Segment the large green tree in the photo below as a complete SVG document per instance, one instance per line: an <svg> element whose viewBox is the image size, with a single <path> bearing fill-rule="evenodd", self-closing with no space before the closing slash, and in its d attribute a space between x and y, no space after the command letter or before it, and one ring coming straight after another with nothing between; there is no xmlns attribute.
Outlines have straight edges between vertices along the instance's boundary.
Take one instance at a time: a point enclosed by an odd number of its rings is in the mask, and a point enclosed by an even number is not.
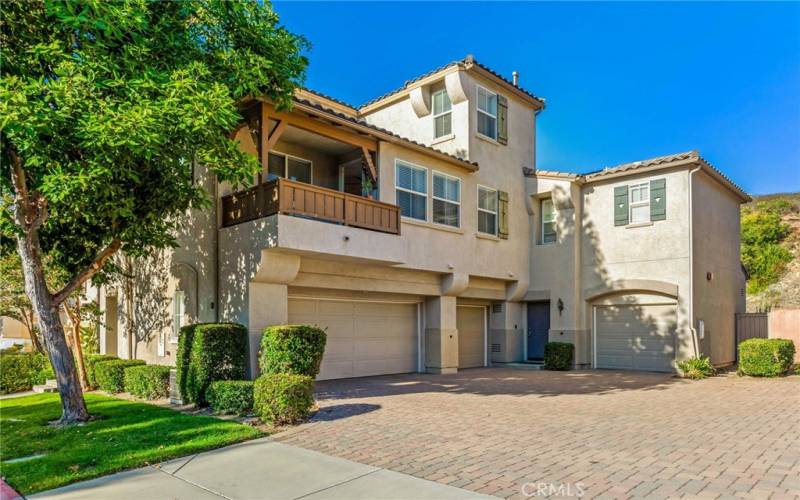
<svg viewBox="0 0 800 500"><path fill-rule="evenodd" d="M85 421L88 416L58 313L59 305L87 280L109 271L111 256L121 250L132 256L176 244L171 232L180 213L206 204L209 196L193 182L193 167L200 162L220 179L238 183L252 177L259 167L254 158L241 152L228 135L241 119L237 105L246 96L264 95L281 107L289 107L294 89L303 81L307 61L301 53L308 47L305 39L282 28L269 2L217 0L167 1L130 0L109 2L98 0L3 0L0 33L0 123L2 159L0 222L4 240L13 240L22 263L26 291L33 305L58 382L63 411L62 423ZM64 286L54 291L48 288L42 263L45 254L70 274Z"/></svg>

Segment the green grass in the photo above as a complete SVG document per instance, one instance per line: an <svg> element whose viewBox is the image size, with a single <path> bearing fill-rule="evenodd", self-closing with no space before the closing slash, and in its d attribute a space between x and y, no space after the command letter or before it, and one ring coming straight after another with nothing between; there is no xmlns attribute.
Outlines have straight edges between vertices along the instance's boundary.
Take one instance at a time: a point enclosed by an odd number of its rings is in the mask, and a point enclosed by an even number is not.
<svg viewBox="0 0 800 500"><path fill-rule="evenodd" d="M0 473L10 485L24 495L119 471L138 467L258 437L264 434L258 429L231 421L226 421L211 417L187 415L166 408L94 394L85 394L89 412L98 418L84 425L61 428L50 426L49 422L59 418L61 411L57 394L42 394L0 401ZM46 454L39 458L13 463L6 461L36 454Z"/></svg>

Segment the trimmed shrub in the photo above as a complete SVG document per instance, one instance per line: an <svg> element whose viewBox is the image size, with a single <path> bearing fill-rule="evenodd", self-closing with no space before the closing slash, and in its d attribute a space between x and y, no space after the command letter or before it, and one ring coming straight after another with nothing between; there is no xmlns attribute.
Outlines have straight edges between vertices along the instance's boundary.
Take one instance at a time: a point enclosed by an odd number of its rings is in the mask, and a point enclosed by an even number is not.
<svg viewBox="0 0 800 500"><path fill-rule="evenodd" d="M316 327L305 325L285 325L283 326L273 326L265 329L261 342L261 350L259 354L259 364L262 373L285 373L310 376L313 380L318 374L326 343L326 332Z"/></svg>
<svg viewBox="0 0 800 500"><path fill-rule="evenodd" d="M311 376L283 373L270 373L261 375L255 382L253 390L254 404L254 410L262 421L279 425L299 423L307 418L314 402L313 392L314 380Z"/></svg>
<svg viewBox="0 0 800 500"><path fill-rule="evenodd" d="M0 355L0 394L5 394L29 390L31 389L33 385L39 384L39 376L45 366L49 364L45 356L37 353L24 353L20 354L4 354Z"/></svg>
<svg viewBox="0 0 800 500"><path fill-rule="evenodd" d="M33 385L40 385L45 384L47 380L52 380L56 379L54 370L49 362L45 360L45 366L37 374L33 381Z"/></svg>
<svg viewBox="0 0 800 500"><path fill-rule="evenodd" d="M142 366L132 366L124 369L124 387L125 391L138 397L150 400L155 399L166 398L169 393L169 376L171 367L159 365L144 365Z"/></svg>
<svg viewBox="0 0 800 500"><path fill-rule="evenodd" d="M794 344L791 340L783 339L749 339L739 343L739 360L738 371L740 375L773 377L787 374L792 367L795 350Z"/></svg>
<svg viewBox="0 0 800 500"><path fill-rule="evenodd" d="M208 403L215 412L221 414L230 414L243 415L249 413L253 408L253 400L254 382L247 380L225 380L223 381L215 381L210 384L206 392L206 399Z"/></svg>
<svg viewBox="0 0 800 500"><path fill-rule="evenodd" d="M678 366L684 378L695 379L702 379L714 375L715 369L708 356L703 356L699 357L692 357L678 363Z"/></svg>
<svg viewBox="0 0 800 500"><path fill-rule="evenodd" d="M544 368L548 370L569 370L572 366L574 355L574 346L572 343L560 342L549 342L545 344L544 355Z"/></svg>
<svg viewBox="0 0 800 500"><path fill-rule="evenodd" d="M95 364L95 377L98 387L103 390L112 393L118 393L125 391L124 376L125 369L134 366L146 365L145 361L136 359L117 359L104 361Z"/></svg>
<svg viewBox="0 0 800 500"><path fill-rule="evenodd" d="M106 361L119 359L118 357L106 354L89 354L84 356L84 364L86 371L87 383L90 388L95 388L98 386L95 375L95 367L97 363Z"/></svg>
<svg viewBox="0 0 800 500"><path fill-rule="evenodd" d="M244 378L246 371L248 342L246 329L243 325L228 323L206 323L190 325L181 329L176 362L178 383L182 400L200 405L206 405L205 393L211 382L218 380L239 380Z"/></svg>

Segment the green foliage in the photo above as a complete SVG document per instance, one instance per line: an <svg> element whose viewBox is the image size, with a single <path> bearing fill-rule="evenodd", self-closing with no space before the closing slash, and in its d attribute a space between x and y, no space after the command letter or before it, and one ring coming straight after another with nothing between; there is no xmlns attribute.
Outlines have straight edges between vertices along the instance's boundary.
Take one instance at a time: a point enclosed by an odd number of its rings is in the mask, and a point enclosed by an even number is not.
<svg viewBox="0 0 800 500"><path fill-rule="evenodd" d="M36 353L24 353L20 354L4 354L0 355L0 394L5 394L29 390L35 385L39 384L41 379L40 375L45 366L49 364L44 355Z"/></svg>
<svg viewBox="0 0 800 500"><path fill-rule="evenodd" d="M313 391L314 381L311 376L283 373L268 373L260 376L255 382L253 391L254 395L254 410L262 421L279 425L300 423L307 418L314 403Z"/></svg>
<svg viewBox="0 0 800 500"><path fill-rule="evenodd" d="M773 377L788 374L793 364L795 349L794 343L790 340L784 339L749 339L739 343L739 356L738 373L744 375L762 377Z"/></svg>
<svg viewBox="0 0 800 500"><path fill-rule="evenodd" d="M138 397L150 400L155 399L166 398L169 394L169 377L171 366L153 365L145 365L143 366L134 366L124 369L124 387L125 391Z"/></svg>
<svg viewBox="0 0 800 500"><path fill-rule="evenodd" d="M81 331L80 338L82 351L85 356L91 354L98 354L100 345L99 338L99 329L94 325L87 327L81 327Z"/></svg>
<svg viewBox="0 0 800 500"><path fill-rule="evenodd" d="M574 353L574 346L572 343L560 342L549 342L545 344L544 361L544 368L548 370L568 370L572 368Z"/></svg>
<svg viewBox="0 0 800 500"><path fill-rule="evenodd" d="M678 367L685 378L696 379L702 379L714 375L715 369L708 356L703 356L699 357L692 357L678 363Z"/></svg>
<svg viewBox="0 0 800 500"><path fill-rule="evenodd" d="M761 292L771 284L777 281L788 263L792 260L792 253L781 244L791 232L791 226L783 222L779 211L750 211L741 217L741 249L742 261L750 276L748 283L748 292L754 294Z"/></svg>
<svg viewBox="0 0 800 500"><path fill-rule="evenodd" d="M34 380L33 385L40 385L45 384L49 380L53 380L56 378L54 370L51 364L46 359L45 365L38 373Z"/></svg>
<svg viewBox="0 0 800 500"><path fill-rule="evenodd" d="M102 354L88 354L84 356L84 364L86 371L87 384L88 384L90 388L95 388L98 386L96 378L96 365L101 362L120 359L117 357L112 355Z"/></svg>
<svg viewBox="0 0 800 500"><path fill-rule="evenodd" d="M95 379L99 388L110 393L118 393L125 391L125 380L124 373L127 368L135 366L145 365L145 361L136 359L119 359L103 361L95 364Z"/></svg>
<svg viewBox="0 0 800 500"><path fill-rule="evenodd" d="M243 325L228 323L206 323L191 325L181 329L176 363L179 388L184 401L202 405L206 404L205 393L211 382L218 380L235 380L244 379L246 372L248 342L246 329Z"/></svg>
<svg viewBox="0 0 800 500"><path fill-rule="evenodd" d="M286 325L284 326L273 326L265 329L261 342L261 350L259 354L259 363L262 373L287 373L305 375L315 378L318 374L326 343L326 332L316 327L305 325Z"/></svg>
<svg viewBox="0 0 800 500"><path fill-rule="evenodd" d="M206 392L206 397L209 404L216 413L223 414L232 414L243 415L249 413L253 407L253 400L254 382L247 380L219 380L211 383Z"/></svg>

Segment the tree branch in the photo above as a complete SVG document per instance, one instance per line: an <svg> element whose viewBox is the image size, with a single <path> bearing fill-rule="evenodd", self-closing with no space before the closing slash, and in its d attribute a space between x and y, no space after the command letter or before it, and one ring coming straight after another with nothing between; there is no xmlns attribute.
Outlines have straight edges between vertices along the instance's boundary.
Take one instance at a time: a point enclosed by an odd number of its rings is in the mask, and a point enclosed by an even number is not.
<svg viewBox="0 0 800 500"><path fill-rule="evenodd" d="M121 248L122 241L115 238L108 246L95 257L92 263L88 265L85 269L68 282L62 289L53 295L53 299L54 305L58 306L76 289L101 270L108 259Z"/></svg>

